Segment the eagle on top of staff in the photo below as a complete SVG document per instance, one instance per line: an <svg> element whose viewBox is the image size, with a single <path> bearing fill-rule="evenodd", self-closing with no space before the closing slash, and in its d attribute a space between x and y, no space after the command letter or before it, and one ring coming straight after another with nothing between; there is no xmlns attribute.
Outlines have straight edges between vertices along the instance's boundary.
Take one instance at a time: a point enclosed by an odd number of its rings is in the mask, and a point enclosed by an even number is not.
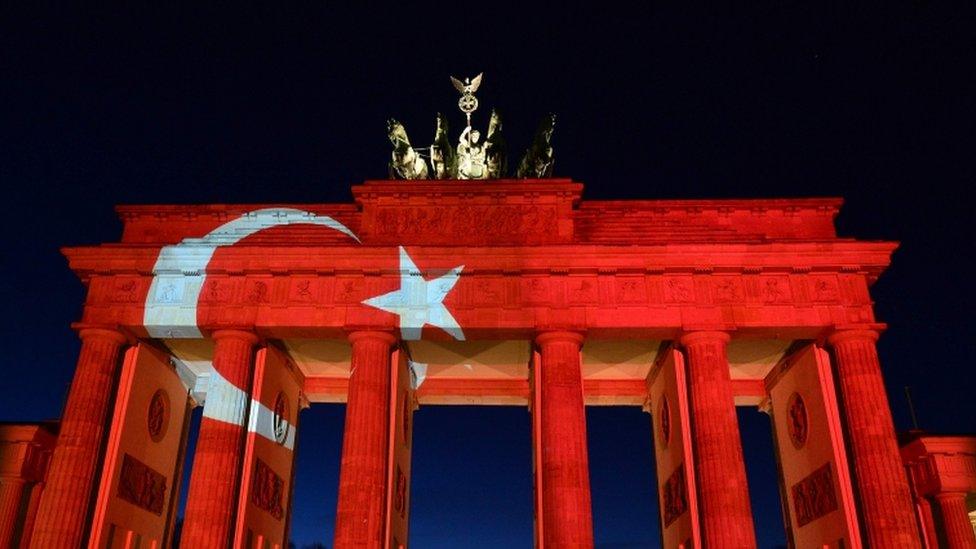
<svg viewBox="0 0 976 549"><path fill-rule="evenodd" d="M496 109L492 109L490 122L486 139L482 140L480 132L472 127L471 116L480 106L475 94L482 84L483 72L476 76L462 80L450 75L451 82L460 95L458 102L459 110L465 114L467 123L460 135L456 149L449 143L447 118L438 113L434 142L428 147L417 148L410 145L405 129L402 124L391 118L388 133L394 149L390 166L390 177L398 179L501 179L507 177L507 146L502 130L502 116ZM526 151L517 171L517 178L547 178L552 176L553 157L550 142L553 130L554 114L544 118L532 144ZM428 170L427 161L432 166Z"/></svg>
<svg viewBox="0 0 976 549"><path fill-rule="evenodd" d="M483 73L480 73L473 78L466 78L463 82L459 79L452 76L450 77L452 82L459 93L464 94L468 93L473 94L477 91L482 81Z"/></svg>

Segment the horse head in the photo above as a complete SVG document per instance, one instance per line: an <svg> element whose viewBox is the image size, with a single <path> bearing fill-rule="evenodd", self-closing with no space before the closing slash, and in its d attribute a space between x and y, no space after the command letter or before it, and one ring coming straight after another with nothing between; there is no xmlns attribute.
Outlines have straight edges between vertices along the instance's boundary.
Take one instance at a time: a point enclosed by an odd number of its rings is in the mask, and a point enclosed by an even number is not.
<svg viewBox="0 0 976 549"><path fill-rule="evenodd" d="M500 132L502 129L502 120L500 115L494 108L492 110L489 123L488 132L488 136L490 137L496 132Z"/></svg>
<svg viewBox="0 0 976 549"><path fill-rule="evenodd" d="M387 121L388 134L389 139L396 149L410 148L409 140L404 127L398 120L392 118Z"/></svg>
<svg viewBox="0 0 976 549"><path fill-rule="evenodd" d="M448 132L448 123L446 117L442 113L438 112L436 116L436 123L435 140L439 139L442 136L446 137Z"/></svg>
<svg viewBox="0 0 976 549"><path fill-rule="evenodd" d="M554 132L554 127L556 116L552 113L543 118L538 128L536 135L536 146L548 146L551 141L552 136Z"/></svg>

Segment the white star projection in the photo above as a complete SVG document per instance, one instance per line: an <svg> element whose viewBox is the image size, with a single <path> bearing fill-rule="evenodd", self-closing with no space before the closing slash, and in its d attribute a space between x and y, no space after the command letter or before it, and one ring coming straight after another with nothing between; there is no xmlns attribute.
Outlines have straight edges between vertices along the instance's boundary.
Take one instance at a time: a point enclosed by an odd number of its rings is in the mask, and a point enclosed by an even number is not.
<svg viewBox="0 0 976 549"><path fill-rule="evenodd" d="M457 282L464 265L457 266L445 274L431 281L425 280L422 274L404 248L399 246L400 268L400 289L395 291L365 300L362 303L399 316L402 340L414 341L420 340L423 326L428 324L440 328L458 340L465 340L462 329L443 303L445 297Z"/></svg>

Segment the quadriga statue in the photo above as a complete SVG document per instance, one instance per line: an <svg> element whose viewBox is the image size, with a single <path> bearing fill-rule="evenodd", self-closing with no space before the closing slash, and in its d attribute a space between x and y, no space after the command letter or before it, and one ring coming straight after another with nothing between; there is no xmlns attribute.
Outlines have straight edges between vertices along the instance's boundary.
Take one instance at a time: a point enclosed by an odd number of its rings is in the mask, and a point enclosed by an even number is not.
<svg viewBox="0 0 976 549"><path fill-rule="evenodd" d="M517 178L547 178L552 176L554 161L553 149L551 145L551 139L554 131L555 115L550 114L541 121L536 133L532 144L522 158L517 171Z"/></svg>
<svg viewBox="0 0 976 549"><path fill-rule="evenodd" d="M393 146L392 157L389 167L389 178L394 179L403 179L407 180L426 179L428 175L428 168L426 162L412 147L404 127L400 122L391 118L388 122L388 136Z"/></svg>
<svg viewBox="0 0 976 549"><path fill-rule="evenodd" d="M434 141L430 149L431 164L433 169L433 175L434 179L453 179L457 178L457 158L454 147L451 144L448 133L449 131L447 119L442 113L437 113L436 120L436 127Z"/></svg>

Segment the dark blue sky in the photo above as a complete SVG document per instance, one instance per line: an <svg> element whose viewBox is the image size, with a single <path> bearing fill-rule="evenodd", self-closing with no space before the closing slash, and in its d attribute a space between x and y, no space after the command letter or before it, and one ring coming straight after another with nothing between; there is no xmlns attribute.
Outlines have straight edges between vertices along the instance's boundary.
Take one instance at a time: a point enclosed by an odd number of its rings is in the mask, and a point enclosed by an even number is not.
<svg viewBox="0 0 976 549"><path fill-rule="evenodd" d="M403 121L414 140L429 140L437 110L453 113L456 95L446 76L486 72L481 104L502 110L513 155L521 152L541 114L556 111L556 174L586 183L586 198L842 196L848 200L838 222L842 235L902 241L891 268L873 288L879 317L891 325L879 345L897 427L910 427L901 387L913 385L921 427L942 432L974 431L974 292L971 277L976 145L974 10L926 2L898 2L879 8L828 9L791 2L760 2L749 11L696 12L653 7L632 11L603 6L591 12L479 3L465 16L455 3L434 12L329 5L285 11L252 7L82 9L0 8L0 173L5 198L0 284L5 355L0 393L0 420L34 420L58 416L79 346L68 325L79 317L84 292L57 251L60 246L118 240L120 226L111 207L117 203L307 202L349 201L348 185L384 176L389 150L384 121L392 115ZM532 528L528 413L522 408L452 409L428 406L417 414L412 534L415 547L530 546ZM602 548L654 547L657 539L649 418L635 409L588 410L596 537ZM331 539L343 411L340 406L315 406L303 416L294 530L298 544ZM768 421L753 409L741 409L743 432L761 547L782 542Z"/></svg>

